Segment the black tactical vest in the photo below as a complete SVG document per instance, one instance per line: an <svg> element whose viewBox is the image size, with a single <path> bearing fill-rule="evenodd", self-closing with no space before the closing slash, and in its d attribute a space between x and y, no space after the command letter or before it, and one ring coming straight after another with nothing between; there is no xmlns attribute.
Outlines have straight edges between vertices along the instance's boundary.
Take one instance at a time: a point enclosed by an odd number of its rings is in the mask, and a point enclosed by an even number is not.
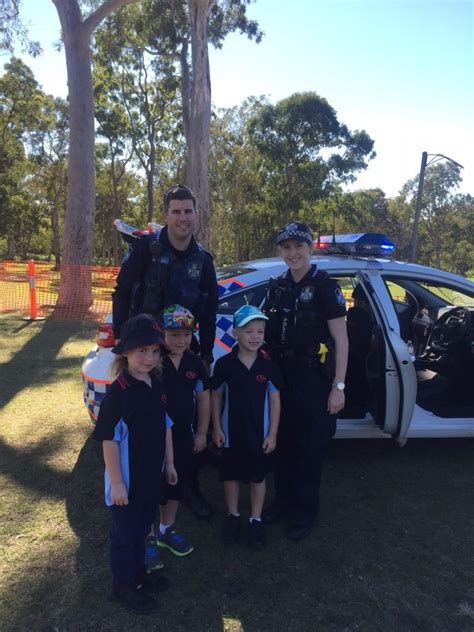
<svg viewBox="0 0 474 632"><path fill-rule="evenodd" d="M305 280L304 284L296 285L289 279L282 277L270 279L267 295L266 307L265 312L269 319L267 326L267 339L271 352L294 352L298 354L313 356L318 352L320 343L329 344L332 340L330 336L327 321L324 317L319 303L318 288L328 277L327 272L314 270L314 274Z"/></svg>
<svg viewBox="0 0 474 632"><path fill-rule="evenodd" d="M204 262L206 254L203 248L198 244L199 249L184 258L179 258L168 248L157 239L150 241L152 262L145 274L144 297L142 311L156 315L167 306L177 303L190 310L198 321L205 309L207 296L200 288L200 284Z"/></svg>

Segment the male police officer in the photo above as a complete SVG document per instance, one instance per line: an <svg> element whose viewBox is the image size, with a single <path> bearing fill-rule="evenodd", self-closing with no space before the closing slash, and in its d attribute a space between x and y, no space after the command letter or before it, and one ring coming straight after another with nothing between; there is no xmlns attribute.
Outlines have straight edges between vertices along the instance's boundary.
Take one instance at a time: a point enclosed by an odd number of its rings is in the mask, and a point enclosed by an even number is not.
<svg viewBox="0 0 474 632"><path fill-rule="evenodd" d="M168 305L179 304L190 310L199 326L200 355L207 368L212 364L218 294L216 277L212 256L195 241L193 234L196 228L198 215L194 193L186 186L178 184L168 189L164 196L164 227L158 235L152 234L136 240L126 254L116 281L116 287L112 297L113 303L113 323L115 338L119 338L121 325L131 316L141 313L149 313L155 316ZM203 518L211 514L211 508L199 492L197 472L191 484L190 506L197 515Z"/></svg>

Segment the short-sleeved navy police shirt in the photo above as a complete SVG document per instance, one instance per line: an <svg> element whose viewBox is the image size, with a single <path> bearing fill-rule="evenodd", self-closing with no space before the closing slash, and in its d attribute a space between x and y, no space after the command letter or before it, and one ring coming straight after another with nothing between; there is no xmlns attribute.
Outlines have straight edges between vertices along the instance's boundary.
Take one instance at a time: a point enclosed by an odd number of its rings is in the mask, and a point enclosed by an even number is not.
<svg viewBox="0 0 474 632"><path fill-rule="evenodd" d="M224 405L221 417L221 426L225 436L224 447L229 448L233 451L244 454L261 454L263 441L268 434L270 422L269 412L269 393L280 389L281 381L279 370L272 361L260 352L250 370L238 359L238 346L236 345L229 354L222 357L216 362L212 379L212 388L224 392Z"/></svg>
<svg viewBox="0 0 474 632"><path fill-rule="evenodd" d="M165 450L166 428L173 424L166 413L166 396L162 380L151 375L151 388L143 380L137 380L125 371L110 386L101 404L97 422L93 435L94 439L101 441L108 440L116 441L119 446L119 455L123 481L128 491L129 504L146 501L159 501L161 493ZM112 506L110 480L106 470L105 475L105 503Z"/></svg>
<svg viewBox="0 0 474 632"><path fill-rule="evenodd" d="M167 411L173 422L173 435L185 433L191 430L196 408L196 393L204 391L209 389L209 379L201 359L190 351L185 351L177 369L169 357L163 358L163 375L167 396Z"/></svg>

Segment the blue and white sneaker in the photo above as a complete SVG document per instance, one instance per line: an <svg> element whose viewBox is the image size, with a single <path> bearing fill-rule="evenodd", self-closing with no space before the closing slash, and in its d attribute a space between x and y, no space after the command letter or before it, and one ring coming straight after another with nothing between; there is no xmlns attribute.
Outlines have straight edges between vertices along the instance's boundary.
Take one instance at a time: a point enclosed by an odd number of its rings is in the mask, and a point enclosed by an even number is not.
<svg viewBox="0 0 474 632"><path fill-rule="evenodd" d="M194 547L187 541L185 537L181 535L175 530L174 525L172 525L162 534L158 534L156 537L157 546L169 549L174 555L181 557L188 555L194 550Z"/></svg>
<svg viewBox="0 0 474 632"><path fill-rule="evenodd" d="M155 536L147 536L145 543L145 557L144 561L145 565L148 570L158 570L163 569L164 565L161 559L161 555L157 543Z"/></svg>

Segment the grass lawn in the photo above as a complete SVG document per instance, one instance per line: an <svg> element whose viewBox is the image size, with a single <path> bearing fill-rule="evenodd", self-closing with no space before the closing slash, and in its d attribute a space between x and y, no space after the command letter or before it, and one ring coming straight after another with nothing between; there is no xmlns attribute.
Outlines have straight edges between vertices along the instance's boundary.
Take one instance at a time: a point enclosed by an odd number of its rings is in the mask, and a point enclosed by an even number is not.
<svg viewBox="0 0 474 632"><path fill-rule="evenodd" d="M324 472L321 521L311 538L298 544L285 541L280 525L269 529L269 545L263 553L251 553L242 545L227 550L218 539L224 496L211 465L203 471L202 484L218 513L210 522L199 522L183 508L179 526L195 544L196 552L182 560L165 553L166 572L173 585L161 599L159 613L134 617L107 601L110 584L107 557L108 512L102 505L102 463L100 447L90 440L91 427L81 399L80 363L95 334L91 325L53 321L26 324L14 316L0 317L0 442L1 492L0 629L4 632L30 630L41 632L147 630L233 632L302 631L341 632L357 630L365 632L471 632L474 628L474 440L411 441L402 449L390 441L333 441Z"/></svg>

